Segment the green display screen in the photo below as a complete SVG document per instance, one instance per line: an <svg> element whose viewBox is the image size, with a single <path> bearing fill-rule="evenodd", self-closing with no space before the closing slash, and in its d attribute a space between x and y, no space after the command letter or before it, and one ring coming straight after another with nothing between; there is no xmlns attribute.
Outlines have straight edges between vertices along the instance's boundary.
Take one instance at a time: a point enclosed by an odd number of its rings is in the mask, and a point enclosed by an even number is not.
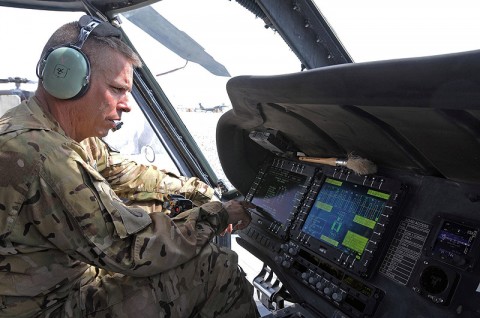
<svg viewBox="0 0 480 318"><path fill-rule="evenodd" d="M340 250L349 254L353 254L358 259L361 257L373 233L373 230L390 196L388 193L383 192L361 185L331 178L327 178L320 189L306 219L302 228L303 232Z"/></svg>

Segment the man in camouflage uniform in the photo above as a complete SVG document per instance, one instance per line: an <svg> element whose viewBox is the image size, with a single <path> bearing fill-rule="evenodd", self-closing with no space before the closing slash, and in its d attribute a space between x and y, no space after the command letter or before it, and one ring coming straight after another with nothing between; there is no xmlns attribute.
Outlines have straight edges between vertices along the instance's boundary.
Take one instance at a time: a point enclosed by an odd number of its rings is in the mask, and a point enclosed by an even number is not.
<svg viewBox="0 0 480 318"><path fill-rule="evenodd" d="M230 223L242 230L249 224L250 218L242 203L235 201L206 203L172 218L161 212L148 213L140 207L126 205L112 189L107 181L96 169L99 162L79 143L87 137L104 137L123 113L130 111L127 93L132 89L133 67L141 66L138 57L118 38L104 35L94 30L81 48L91 62L91 83L85 95L75 99L57 99L45 90L41 81L34 97L7 112L0 121L0 317L258 317L251 287L237 263L237 255L228 249L219 247L211 243L213 236L223 232ZM55 32L47 43L42 57L49 48L74 41L81 30L77 22L65 25ZM138 190L159 187L158 180L131 188L120 188L120 192L134 198Z"/></svg>

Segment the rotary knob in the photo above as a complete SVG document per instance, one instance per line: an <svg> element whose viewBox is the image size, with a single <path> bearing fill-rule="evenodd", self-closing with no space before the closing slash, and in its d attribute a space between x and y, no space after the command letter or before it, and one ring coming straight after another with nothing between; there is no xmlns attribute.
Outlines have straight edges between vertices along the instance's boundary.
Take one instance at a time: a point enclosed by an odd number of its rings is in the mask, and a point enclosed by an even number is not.
<svg viewBox="0 0 480 318"><path fill-rule="evenodd" d="M337 291L332 294L332 299L337 302L341 302L343 299L343 294L340 292Z"/></svg>
<svg viewBox="0 0 480 318"><path fill-rule="evenodd" d="M288 251L290 255L297 255L298 253L298 248L294 247L290 247Z"/></svg>
<svg viewBox="0 0 480 318"><path fill-rule="evenodd" d="M291 266L291 262L287 259L283 261L281 265L286 268L292 267Z"/></svg>
<svg viewBox="0 0 480 318"><path fill-rule="evenodd" d="M318 281L315 286L317 289L322 290L324 288L325 284L320 281Z"/></svg>
<svg viewBox="0 0 480 318"><path fill-rule="evenodd" d="M333 291L333 290L330 286L326 286L328 287L325 287L323 291L325 294L325 295L329 296L332 295Z"/></svg>

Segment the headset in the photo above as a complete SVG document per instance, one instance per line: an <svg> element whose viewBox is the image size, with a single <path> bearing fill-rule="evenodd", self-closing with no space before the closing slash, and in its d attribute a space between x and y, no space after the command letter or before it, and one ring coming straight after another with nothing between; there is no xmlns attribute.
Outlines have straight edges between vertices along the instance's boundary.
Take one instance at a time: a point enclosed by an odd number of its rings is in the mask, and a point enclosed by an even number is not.
<svg viewBox="0 0 480 318"><path fill-rule="evenodd" d="M82 96L87 92L90 82L90 62L85 53L81 50L90 34L106 37L114 37L121 38L121 31L107 22L99 20L91 16L85 15L79 19L80 32L76 42L53 47L49 49L46 53L39 61L37 65L36 72L38 77L42 82L43 86L48 93L57 98L65 100L72 99L76 99Z"/></svg>

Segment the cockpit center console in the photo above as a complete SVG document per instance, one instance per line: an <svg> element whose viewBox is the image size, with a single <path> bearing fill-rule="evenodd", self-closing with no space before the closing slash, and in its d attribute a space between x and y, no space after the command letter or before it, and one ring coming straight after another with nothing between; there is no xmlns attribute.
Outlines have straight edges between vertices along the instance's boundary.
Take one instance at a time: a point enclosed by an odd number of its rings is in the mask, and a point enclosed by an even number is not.
<svg viewBox="0 0 480 318"><path fill-rule="evenodd" d="M275 157L260 169L245 199L258 207L252 213L252 225L239 233L240 240L257 247L257 256L272 267L293 295L320 313L330 307L332 317L337 310L349 317L373 317L386 294L382 284L375 283L373 279L380 270L385 277L395 276L398 269L391 269L393 265L385 261L387 252L401 259L402 247L390 252L389 245L417 244L412 240L399 243L403 238L398 236L399 228L408 224L400 222L400 216L407 192L406 186L395 179L377 176L360 176L345 168L311 164L279 157ZM460 269L472 268L476 258L472 253L479 250L477 236L479 230L476 224L466 224L442 217L438 227L439 235L423 247L430 256L434 254L447 263L456 262ZM448 271L435 272L437 267L427 268L427 277L409 290L430 298L434 297L435 287L429 289L428 285L443 274L449 275ZM425 243L430 229L428 225L423 234L418 234L418 243ZM440 301L450 302L451 297L442 290ZM445 282L451 287L458 278L445 277ZM393 278L394 284L404 285L400 278ZM409 270L412 277L414 263ZM420 252L415 259L420 262ZM326 305L319 303L320 298Z"/></svg>

